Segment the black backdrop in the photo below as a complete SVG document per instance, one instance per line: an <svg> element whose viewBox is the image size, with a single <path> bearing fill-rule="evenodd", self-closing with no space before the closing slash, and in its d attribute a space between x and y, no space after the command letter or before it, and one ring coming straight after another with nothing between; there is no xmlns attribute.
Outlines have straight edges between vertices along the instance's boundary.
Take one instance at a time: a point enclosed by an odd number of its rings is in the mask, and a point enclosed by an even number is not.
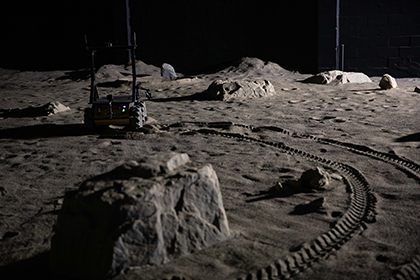
<svg viewBox="0 0 420 280"><path fill-rule="evenodd" d="M158 66L164 62L172 64L178 72L190 73L209 70L245 56L251 56L275 62L285 68L306 73L315 73L317 69L317 1L298 0L292 1L256 1L222 0L207 1L131 0L131 25L137 36L137 58L147 63ZM89 67L89 54L84 48L84 34L88 35L89 43L101 43L107 41L122 42L125 38L125 0L113 0L69 1L57 0L31 1L25 0L0 4L1 21L0 29L1 38L0 67L27 70L81 69ZM104 63L122 63L128 56L105 55L98 57L98 66Z"/></svg>

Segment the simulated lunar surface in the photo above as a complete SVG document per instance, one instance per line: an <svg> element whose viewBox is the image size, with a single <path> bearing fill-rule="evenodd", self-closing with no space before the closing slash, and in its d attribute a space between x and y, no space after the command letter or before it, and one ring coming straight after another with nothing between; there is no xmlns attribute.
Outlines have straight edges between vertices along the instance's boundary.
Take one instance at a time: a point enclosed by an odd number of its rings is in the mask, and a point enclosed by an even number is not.
<svg viewBox="0 0 420 280"><path fill-rule="evenodd" d="M304 81L312 76L288 71L274 63L252 58L246 58L216 73L187 76L177 73L177 79L162 78L160 68L138 61L136 65L140 92L147 107L147 122L138 130L112 125L91 131L85 129L83 122L85 108L89 108L90 81L89 70L71 71L25 72L4 69L0 71L0 279L75 279L49 266L63 259L50 261L49 257L66 258L59 251L50 255L59 216L68 193L77 192L84 183L102 174L113 174L122 165L168 154L182 154L197 166L204 166L217 175L218 201L223 201L223 221L229 228L227 234L206 246L189 245L183 254L170 256L171 247L165 251L168 256L155 263L125 263L114 277L118 279L323 279L419 279L420 271L420 95L414 89L420 85L420 78L396 78L397 87L380 88L379 83L382 77L370 77L364 83L337 78L337 82L320 84ZM125 94L131 94L131 67L122 65L106 65L97 70L99 96ZM173 235L188 236L188 232L176 225ZM145 98L146 89L151 92L153 99ZM204 203L199 206L207 213Z"/></svg>

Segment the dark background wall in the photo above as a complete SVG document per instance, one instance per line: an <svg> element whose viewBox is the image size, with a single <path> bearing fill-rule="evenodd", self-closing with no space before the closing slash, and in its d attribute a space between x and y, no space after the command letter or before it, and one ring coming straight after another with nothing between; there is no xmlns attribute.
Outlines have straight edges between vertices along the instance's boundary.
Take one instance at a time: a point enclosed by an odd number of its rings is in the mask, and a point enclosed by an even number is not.
<svg viewBox="0 0 420 280"><path fill-rule="evenodd" d="M177 1L161 0L159 1L140 1L132 3L133 27L138 30L139 44L139 55L145 62L158 63L168 62L181 71L198 70L208 67L215 66L246 56L251 56L279 63L282 67L305 72L316 72L317 5L316 1L243 1L239 0L209 1L186 1L181 6Z"/></svg>
<svg viewBox="0 0 420 280"><path fill-rule="evenodd" d="M172 64L178 72L193 73L217 68L245 56L251 56L277 63L285 68L305 73L314 73L335 68L335 18L336 0L252 1L230 0L179 1L161 0L130 1L132 29L137 33L137 59L158 66L165 62ZM77 0L71 1L57 0L27 1L1 1L0 6L0 67L28 70L78 69L90 67L89 54L84 47L84 34L87 34L90 43L101 44L107 41L126 43L125 0ZM397 77L410 76L420 76L420 0L340 0L340 43L345 45L344 71L360 71L372 76L388 73ZM106 63L123 63L129 58L127 54L97 53L97 66Z"/></svg>
<svg viewBox="0 0 420 280"><path fill-rule="evenodd" d="M340 45L344 43L344 70L363 72L370 76L379 76L388 73L396 77L420 76L420 0L340 0ZM319 26L318 53L318 71L335 69L335 20L336 0L319 0L318 15Z"/></svg>
<svg viewBox="0 0 420 280"><path fill-rule="evenodd" d="M87 1L77 0L71 1L55 0L32 1L27 0L23 1L0 1L0 33L1 39L0 67L29 70L76 69L89 66L89 54L84 47L84 34L95 34L97 38L107 38L107 34L112 34L113 16L111 1Z"/></svg>
<svg viewBox="0 0 420 280"><path fill-rule="evenodd" d="M278 63L283 67L304 72L316 72L317 30L317 1L298 0L292 1L249 1L231 0L195 1L145 0L143 1L131 1L132 28L137 34L137 58L147 63L159 66L164 62L172 64L178 72L195 72L221 65L245 56L253 56ZM0 66L25 70L74 69L89 67L89 54L84 48L84 34L87 34L90 42L121 41L125 35L124 0L59 1L43 0L45 1L18 1L0 4L2 47L0 54ZM117 62L110 54L98 58L98 63L108 63Z"/></svg>

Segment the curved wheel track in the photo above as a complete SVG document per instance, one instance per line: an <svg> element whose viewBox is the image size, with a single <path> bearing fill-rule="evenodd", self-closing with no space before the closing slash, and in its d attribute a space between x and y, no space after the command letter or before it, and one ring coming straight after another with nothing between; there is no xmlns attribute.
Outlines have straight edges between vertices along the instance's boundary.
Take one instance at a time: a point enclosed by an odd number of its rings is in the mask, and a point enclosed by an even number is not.
<svg viewBox="0 0 420 280"><path fill-rule="evenodd" d="M309 242L303 244L299 250L288 255L284 258L276 261L267 267L254 271L239 279L243 280L288 279L309 267L315 262L328 257L333 251L338 249L356 234L358 234L366 228L366 223L375 222L375 215L376 199L372 192L369 184L363 175L355 168L344 163L332 161L286 145L283 143L266 141L238 133L231 133L215 130L215 128L228 128L232 126L241 127L256 132L265 129L278 132L293 137L305 138L325 144L332 145L347 149L355 153L378 159L397 166L413 175L420 180L420 165L392 154L387 154L375 151L368 147L341 142L334 140L307 135L300 135L278 127L269 126L263 127L256 127L228 122L183 122L169 125L166 127L181 127L188 124L193 126L206 127L194 130L186 130L183 134L197 134L212 135L237 139L270 146L290 155L299 156L306 160L316 162L334 169L341 173L345 183L350 189L352 193L349 208L332 229ZM420 256L416 256L411 263L403 266L394 274L394 279L418 279L420 275Z"/></svg>

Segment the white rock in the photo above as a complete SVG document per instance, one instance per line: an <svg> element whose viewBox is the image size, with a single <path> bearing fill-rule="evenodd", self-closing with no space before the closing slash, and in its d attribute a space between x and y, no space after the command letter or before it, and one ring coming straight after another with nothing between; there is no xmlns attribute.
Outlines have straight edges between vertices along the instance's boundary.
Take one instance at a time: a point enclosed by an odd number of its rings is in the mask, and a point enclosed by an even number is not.
<svg viewBox="0 0 420 280"><path fill-rule="evenodd" d="M164 63L163 63L161 67L161 76L163 77L170 78L172 79L177 77L177 75L174 68L170 64Z"/></svg>
<svg viewBox="0 0 420 280"><path fill-rule="evenodd" d="M64 105L57 101L53 101L55 102L51 102L45 105L44 105L48 115L54 114L71 110L70 108Z"/></svg>
<svg viewBox="0 0 420 280"><path fill-rule="evenodd" d="M384 74L380 81L379 85L381 89L385 89L386 90L390 89L395 88L397 87L397 83L395 79L396 78L394 78L388 74Z"/></svg>
<svg viewBox="0 0 420 280"><path fill-rule="evenodd" d="M365 83L372 82L370 78L366 75L362 73L356 72L345 72L337 70L331 70L333 71L328 71L319 73L303 81L303 82L308 83L324 84L337 83Z"/></svg>

